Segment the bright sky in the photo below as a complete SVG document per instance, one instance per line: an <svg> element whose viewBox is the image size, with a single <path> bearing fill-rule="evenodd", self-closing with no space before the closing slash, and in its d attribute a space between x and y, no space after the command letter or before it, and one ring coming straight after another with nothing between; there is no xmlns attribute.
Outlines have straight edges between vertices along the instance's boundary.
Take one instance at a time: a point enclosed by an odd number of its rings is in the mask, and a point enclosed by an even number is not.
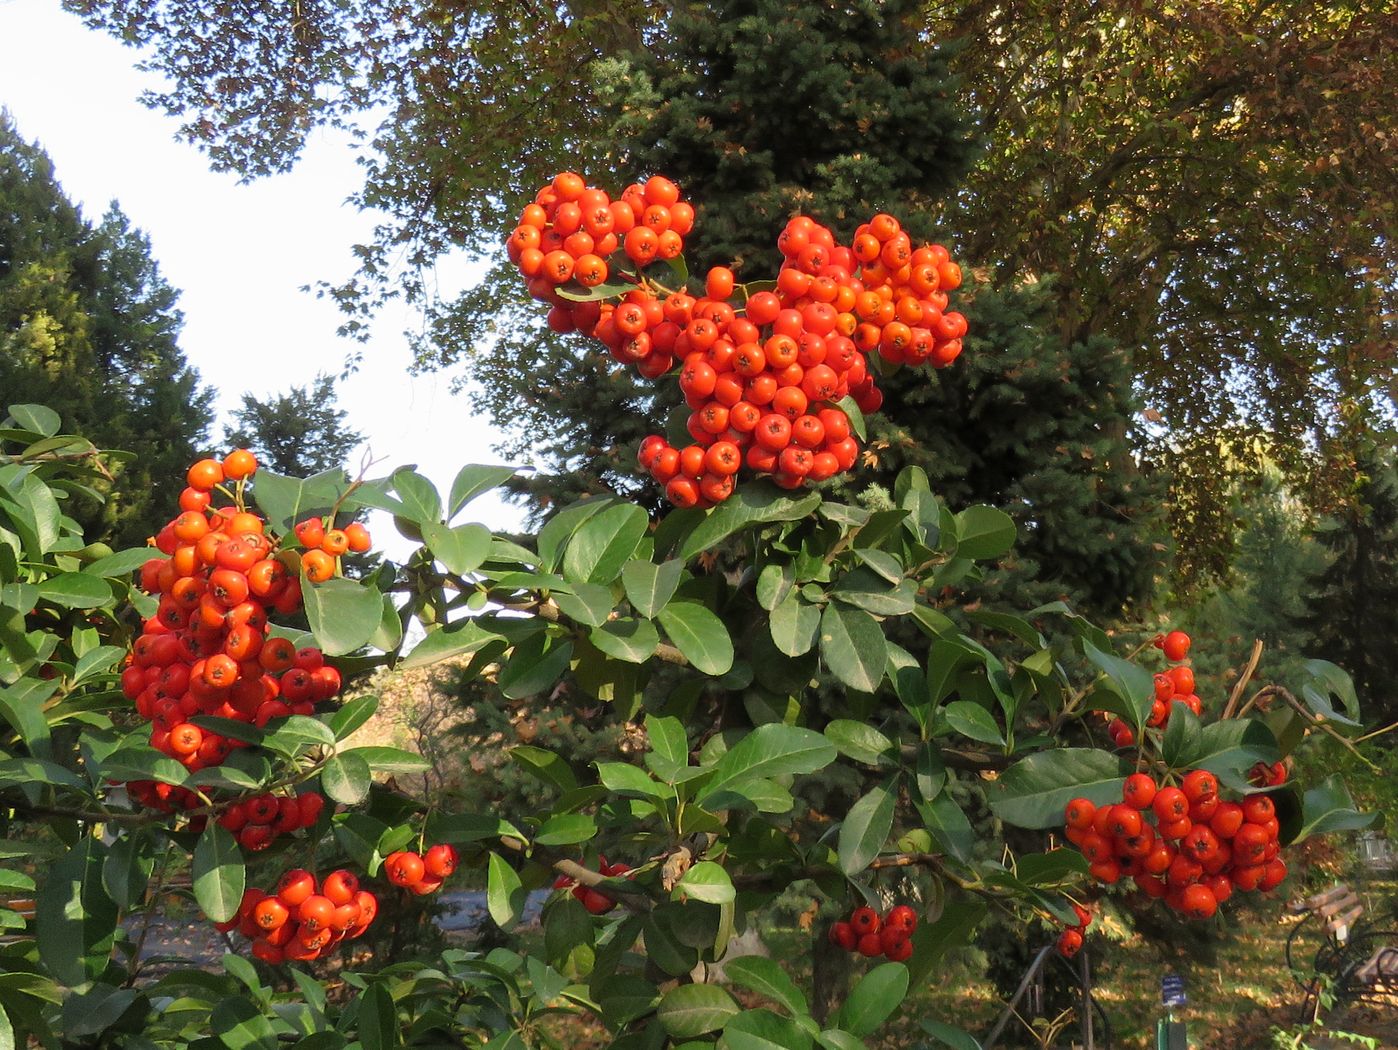
<svg viewBox="0 0 1398 1050"><path fill-rule="evenodd" d="M149 239L165 279L182 293L184 354L217 391L221 414L238 405L245 390L262 396L309 382L321 371L337 374L353 344L337 337L338 308L298 289L321 279L342 281L355 271L349 247L368 238L374 219L343 203L361 180L345 136L317 131L293 172L241 186L232 175L214 175L196 148L174 141L176 122L138 104L138 96L157 79L133 69L138 54L107 35L86 29L54 0L0 0L0 105L10 111L25 139L38 141L51 157L64 190L95 221L113 198ZM402 312L381 317L359 373L340 385L338 401L381 465L375 474L414 462L445 494L460 464L500 461L491 450L497 434L467 395L451 396L448 375L409 376L411 356L401 332L412 318ZM485 496L471 505L469 515L496 528L519 527L520 510ZM406 542L385 546L396 534L387 520L370 522L377 542L399 558L411 548ZM439 275L444 286L461 286L472 278L468 261L451 260Z"/></svg>

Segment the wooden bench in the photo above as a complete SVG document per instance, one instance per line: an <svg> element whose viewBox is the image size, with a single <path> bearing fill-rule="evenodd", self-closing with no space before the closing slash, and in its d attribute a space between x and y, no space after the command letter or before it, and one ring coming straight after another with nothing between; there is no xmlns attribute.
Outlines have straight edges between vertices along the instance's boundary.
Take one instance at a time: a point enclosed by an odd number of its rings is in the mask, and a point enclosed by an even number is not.
<svg viewBox="0 0 1398 1050"><path fill-rule="evenodd" d="M1324 892L1289 903L1288 910L1303 917L1292 930L1286 942L1287 963L1297 981L1307 990L1307 1001L1319 993L1322 980L1328 978L1337 1000L1364 999L1398 992L1398 931L1376 929L1361 920L1366 910L1360 896L1347 884L1339 883ZM1305 973L1295 964L1293 948L1299 933L1312 919L1320 923L1323 941L1316 953L1309 973Z"/></svg>

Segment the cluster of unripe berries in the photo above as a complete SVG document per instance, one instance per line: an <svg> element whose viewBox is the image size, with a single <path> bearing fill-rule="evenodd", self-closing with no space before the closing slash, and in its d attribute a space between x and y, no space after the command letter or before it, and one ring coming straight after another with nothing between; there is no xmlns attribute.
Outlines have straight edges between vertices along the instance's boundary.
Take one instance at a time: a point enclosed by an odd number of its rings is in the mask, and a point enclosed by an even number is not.
<svg viewBox="0 0 1398 1050"><path fill-rule="evenodd" d="M412 851L396 851L385 858L383 866L384 873L389 882L422 897L437 891L445 879L454 872L459 861L458 851L448 843L431 846L423 855Z"/></svg>
<svg viewBox="0 0 1398 1050"><path fill-rule="evenodd" d="M272 794L264 794L233 802L218 815L217 822L234 835L242 848L254 852L264 850L279 837L315 825L325 805L325 798L318 792L310 791L300 795L277 796Z"/></svg>
<svg viewBox="0 0 1398 1050"><path fill-rule="evenodd" d="M237 914L231 920L215 925L222 932L237 931L250 940L252 955L270 964L315 959L342 941L359 937L370 927L378 911L378 900L371 892L361 889L356 875L342 869L331 872L318 887L315 875L303 869L294 869L282 875L272 895L254 887L246 890Z"/></svg>
<svg viewBox="0 0 1398 1050"><path fill-rule="evenodd" d="M192 465L178 503L182 511L154 539L160 555L145 562L139 575L142 589L159 598L155 614L146 620L121 676L121 689L151 726L150 745L194 770L221 764L242 742L195 726L189 718L203 714L264 726L271 718L313 714L315 703L335 696L341 688L340 675L313 646L298 650L288 639L269 636L269 614L294 614L302 605L301 583L260 516L243 508L242 489L258 468L255 457L246 450L233 451L223 461L204 459ZM199 803L192 791L138 781L128 788L140 802L162 809L194 808ZM360 526L326 532L317 519L318 543L367 549L369 537ZM331 557L320 549L306 551L302 563L313 556ZM228 505L214 506L216 494L226 497ZM290 811L280 826L289 826Z"/></svg>
<svg viewBox="0 0 1398 1050"><path fill-rule="evenodd" d="M1074 903L1072 905L1077 921L1075 925L1065 927L1060 934L1056 944L1057 951L1065 958L1073 958L1082 948L1087 929L1092 920L1092 912L1082 904Z"/></svg>
<svg viewBox="0 0 1398 1050"><path fill-rule="evenodd" d="M590 913L596 915L604 914L614 909L617 903L615 899L596 889L567 876L560 876L553 882L553 890L568 890L584 907ZM632 869L623 862L609 863L604 856L599 856L598 872L605 877L628 877Z"/></svg>
<svg viewBox="0 0 1398 1050"><path fill-rule="evenodd" d="M903 962L911 957L913 949L911 938L918 924L916 912L908 905L898 905L891 909L886 916L881 916L875 909L866 906L854 909L848 920L834 923L829 930L829 939L831 943L847 951L856 952L870 958L882 956L892 962Z"/></svg>
<svg viewBox="0 0 1398 1050"><path fill-rule="evenodd" d="M1128 875L1147 896L1164 900L1170 908L1192 919L1205 920L1236 890L1270 891L1283 881L1288 871L1280 857L1279 824L1271 797L1261 793L1248 794L1236 803L1219 797L1217 778L1210 771L1195 769L1186 774L1178 786L1160 785L1149 774L1137 773L1125 779L1122 802L1099 807L1086 798L1073 799L1065 808L1066 837L1078 847L1090 863L1092 877L1111 885Z"/></svg>
<svg viewBox="0 0 1398 1050"><path fill-rule="evenodd" d="M1154 676L1154 693L1151 712L1146 723L1153 728L1165 728L1175 703L1183 703L1197 716L1202 714L1203 708L1202 700L1195 694L1195 678L1192 669L1180 663L1186 658L1192 640L1185 632L1176 630L1159 636L1154 641L1155 647L1162 650L1167 660L1178 665ZM1109 722L1108 733L1117 747L1129 747L1135 742L1133 730L1119 717Z"/></svg>
<svg viewBox="0 0 1398 1050"><path fill-rule="evenodd" d="M787 489L825 480L855 465L859 444L838 402L851 396L862 412L876 411L883 401L866 358L875 351L889 363L948 365L959 354L967 320L948 308L948 293L961 284L961 271L938 244L915 249L895 218L881 213L859 228L850 246L838 245L832 231L804 215L791 219L776 241L784 260L773 287L749 293L726 266L709 270L702 297L669 289L639 273L650 261L677 257L695 216L674 183L660 175L631 186L617 202L572 173L564 173L539 192L506 243L534 297L552 304L547 323L557 332L582 331L601 341L616 360L633 365L644 378L659 379L679 365L679 383L691 412L686 425L693 444L677 449L656 435L645 440L637 457L677 507L709 507L729 497L740 469L768 475ZM584 292L610 276L632 285L615 303L596 298L571 298L570 280ZM620 246L625 258L609 262Z"/></svg>

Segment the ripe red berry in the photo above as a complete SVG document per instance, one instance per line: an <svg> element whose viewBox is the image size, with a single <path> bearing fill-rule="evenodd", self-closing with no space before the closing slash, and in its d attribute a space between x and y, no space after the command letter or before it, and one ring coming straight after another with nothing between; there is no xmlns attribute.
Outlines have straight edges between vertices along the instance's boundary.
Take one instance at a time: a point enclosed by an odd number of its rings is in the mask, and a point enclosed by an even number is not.
<svg viewBox="0 0 1398 1050"><path fill-rule="evenodd" d="M850 925L859 935L876 934L881 928L882 924L879 914L872 908L865 906L854 910L850 918Z"/></svg>

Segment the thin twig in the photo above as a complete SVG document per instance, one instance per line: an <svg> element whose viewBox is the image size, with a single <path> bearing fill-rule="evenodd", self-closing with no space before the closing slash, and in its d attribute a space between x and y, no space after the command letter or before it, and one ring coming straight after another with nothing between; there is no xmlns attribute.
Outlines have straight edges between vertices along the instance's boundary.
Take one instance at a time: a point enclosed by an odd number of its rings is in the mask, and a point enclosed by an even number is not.
<svg viewBox="0 0 1398 1050"><path fill-rule="evenodd" d="M1220 717L1225 720L1232 717L1232 713L1239 703L1248 684L1259 665L1263 650L1264 644L1260 638L1254 642L1250 658L1242 675L1231 691L1229 699Z"/></svg>
<svg viewBox="0 0 1398 1050"><path fill-rule="evenodd" d="M133 987L141 969L141 954L147 939L152 919L165 885L170 863L172 843L167 841L161 863L160 870L154 890L148 894L143 920L142 928L134 949L131 968L125 986Z"/></svg>

